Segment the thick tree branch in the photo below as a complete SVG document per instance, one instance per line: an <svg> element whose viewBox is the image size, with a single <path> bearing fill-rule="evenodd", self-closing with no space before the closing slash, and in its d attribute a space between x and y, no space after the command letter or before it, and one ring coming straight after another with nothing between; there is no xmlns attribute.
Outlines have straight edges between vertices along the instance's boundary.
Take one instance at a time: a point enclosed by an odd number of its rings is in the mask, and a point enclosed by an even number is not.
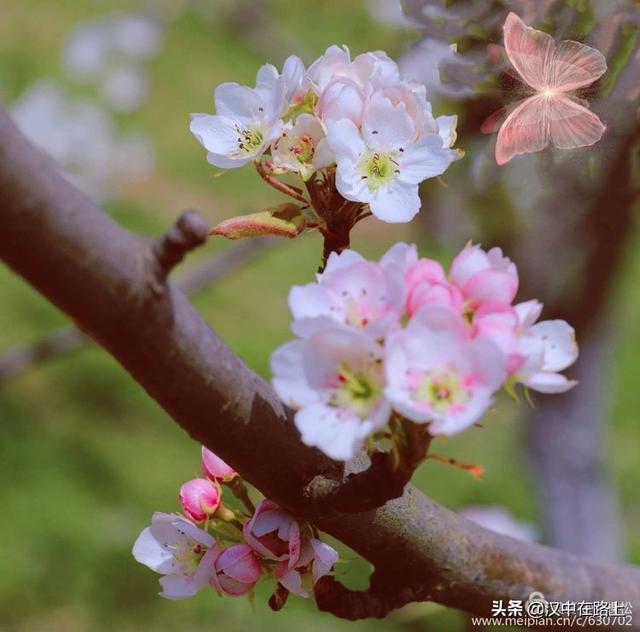
<svg viewBox="0 0 640 632"><path fill-rule="evenodd" d="M32 342L20 344L0 354L0 385L24 373L38 363L69 354L84 347L91 341L81 330L72 325L67 325L49 333ZM190 295L203 291L211 284L221 279L240 266L247 263L276 240L264 237L246 240L210 257L178 279L177 285L185 294Z"/></svg>
<svg viewBox="0 0 640 632"><path fill-rule="evenodd" d="M3 228L0 257L68 315L110 352L148 392L192 437L217 452L257 488L299 516L312 516L318 527L336 537L370 560L376 567L376 586L383 585L387 602L395 606L409 599L429 599L477 613L487 613L493 599L524 599L536 589L552 600L627 601L640 610L640 568L600 564L538 545L529 545L486 531L432 502L409 484L403 496L369 513L318 515L304 491L308 481L319 475L341 480L342 468L315 450L301 444L289 412L279 402L269 385L252 372L201 319L182 292L166 281L160 294L153 286L158 280L157 243L123 230L59 175L52 163L26 142L4 113L0 112L0 218ZM345 617L379 615L382 609L352 612L338 599L321 605Z"/></svg>

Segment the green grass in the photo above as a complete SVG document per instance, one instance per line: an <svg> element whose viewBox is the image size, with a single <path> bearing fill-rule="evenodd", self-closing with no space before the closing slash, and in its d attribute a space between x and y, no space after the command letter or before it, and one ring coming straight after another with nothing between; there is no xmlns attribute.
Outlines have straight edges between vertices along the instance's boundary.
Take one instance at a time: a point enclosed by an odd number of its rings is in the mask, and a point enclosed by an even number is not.
<svg viewBox="0 0 640 632"><path fill-rule="evenodd" d="M463 630L465 616L432 604L415 604L381 622L348 623L317 613L312 604L292 598L282 613L272 614L265 604L271 585L259 587L255 614L245 600L219 599L210 591L186 602L169 602L157 597L157 575L135 563L129 550L154 510L175 511L178 485L197 472L198 448L118 366L98 348L92 347L40 366L0 389L0 472L3 518L0 522L0 624L1 632L192 630L214 627L231 632L311 629L315 632L414 629ZM152 94L144 110L118 123L139 126L153 136L160 157L156 176L149 185L123 189L123 197L108 209L126 227L151 235L161 233L182 208L197 206L213 221L261 207L281 198L265 189L250 168L215 178L202 149L188 132L188 113L211 110L211 94L218 81L234 80L250 82L266 55L222 25L208 25L188 14L169 33L165 52L151 65ZM244 360L267 378L269 352L289 337L286 297L291 284L309 282L318 261L321 244L312 234L275 248L200 295L195 302L202 314ZM535 520L535 502L520 451L520 411L504 398L483 428L438 444L438 451L486 466L483 482L431 461L420 468L415 481L435 499L454 509L469 504L503 504L523 519ZM632 252L618 289L615 316L618 347L612 381L612 471L621 493L631 558L640 562L640 537L632 528L640 518L638 454L639 366L635 350L640 346L640 293L634 280L640 269L640 255ZM77 20L101 13L101 5L85 0L6 0L0 22L0 73L3 98L10 101L35 79L49 75L59 76L59 45ZM271 1L272 17L307 56L320 54L329 43L348 43L354 52L380 47L396 53L399 36L369 22L359 2L294 2ZM35 338L66 322L64 317L4 267L0 270L0 350ZM385 226L370 221L355 232L354 247L374 257L398 240L426 241L414 228ZM363 586L369 565L356 561L344 567L348 583ZM222 246L212 242L193 258L197 259ZM134 6L121 1L108 7Z"/></svg>

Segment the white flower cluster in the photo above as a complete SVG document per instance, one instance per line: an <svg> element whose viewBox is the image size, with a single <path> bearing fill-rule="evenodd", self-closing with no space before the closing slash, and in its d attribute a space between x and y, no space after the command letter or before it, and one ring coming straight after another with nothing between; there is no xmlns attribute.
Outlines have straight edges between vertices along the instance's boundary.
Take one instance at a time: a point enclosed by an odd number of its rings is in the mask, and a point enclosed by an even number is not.
<svg viewBox="0 0 640 632"><path fill-rule="evenodd" d="M317 447L335 460L349 460L361 449L366 439L383 429L393 414L419 424L427 424L430 435L453 435L476 423L491 405L493 395L504 386L511 387L518 382L543 393L563 393L575 384L560 373L576 360L578 352L572 328L564 321L537 321L543 306L534 300L512 305L519 285L516 267L497 247L485 253L479 246L468 245L456 257L447 275L438 261L418 257L416 247L397 243L377 262L368 261L351 249L330 256L325 271L317 276L317 283L292 288L288 301L293 316L292 331L298 338L282 346L270 357L274 388L284 402L296 410L295 422L304 443Z"/></svg>
<svg viewBox="0 0 640 632"><path fill-rule="evenodd" d="M208 160L213 165L224 169L240 167L269 153L268 167L276 174L294 172L307 182L318 171L335 169L335 184L342 197L350 201L368 205L373 214L386 222L405 222L411 220L420 208L418 186L423 180L442 174L462 153L451 148L455 140L456 116L434 118L424 86L403 79L396 63L381 51L363 53L352 60L347 47L332 46L308 68L294 55L287 59L280 73L272 64L260 67L254 88L232 83L220 84L215 91L216 115L192 114L191 131L208 151Z"/></svg>

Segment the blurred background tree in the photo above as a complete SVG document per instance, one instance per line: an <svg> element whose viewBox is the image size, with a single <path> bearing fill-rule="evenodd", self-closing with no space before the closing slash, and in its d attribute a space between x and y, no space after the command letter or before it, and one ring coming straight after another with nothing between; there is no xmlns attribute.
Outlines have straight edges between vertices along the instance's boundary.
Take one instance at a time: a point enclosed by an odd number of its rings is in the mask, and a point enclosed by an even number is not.
<svg viewBox="0 0 640 632"><path fill-rule="evenodd" d="M443 182L426 187L420 221L398 227L368 219L354 231L353 247L374 258L397 240L417 241L425 253L450 256L470 238L503 247L523 272L523 295L539 296L546 304L545 317L564 317L577 326L583 356L574 371L583 383L570 394L536 401L536 409L503 400L479 430L449 439L445 447L459 458L480 463L488 470L482 483L430 461L420 468L415 482L431 496L451 508L500 504L522 521L539 525L548 542L596 557L640 562L640 540L632 528L640 513L637 460L639 396L634 385L640 370L635 353L640 296L634 277L640 267L635 226L638 85L637 24L630 2L405 1L406 16L395 1L308 2L231 0L121 2L5 0L0 28L0 95L26 133L59 161L61 168L128 228L159 235L183 207L200 207L212 223L278 201L248 168L216 178L188 130L188 112L210 111L213 87L224 80L251 84L256 70L265 60L278 64L291 52L310 62L332 43L346 43L355 52L382 48L401 61L406 72L425 82L438 111L458 110L460 141L468 156L450 169ZM234 630L266 630L300 626L315 629L465 629L465 616L431 604L410 605L382 622L346 623L319 613L309 604L293 600L276 616L265 605L270 586L262 587L255 615L244 600L219 600L209 593L177 604L156 597L156 578L131 560L132 543L154 509L175 510L178 484L197 473L198 449L105 353L90 346L0 381L0 462L5 518L0 525L0 630L192 630L210 622ZM560 154L549 151L517 159L499 171L493 160L493 138L479 135L480 123L516 86L486 61L486 43L501 43L499 28L509 7L557 36L582 39L601 49L612 62L591 105L610 128L604 142L592 149ZM234 350L266 377L269 352L288 337L286 295L291 284L308 282L318 262L319 237L311 235L255 252L248 262L200 292L195 304ZM62 316L4 267L0 271L0 350L35 340L66 324ZM188 263L196 270L230 247L214 240ZM363 586L368 566L359 561L341 567L348 585ZM476 518L498 529L504 513L476 511ZM458 39L458 54L448 47Z"/></svg>

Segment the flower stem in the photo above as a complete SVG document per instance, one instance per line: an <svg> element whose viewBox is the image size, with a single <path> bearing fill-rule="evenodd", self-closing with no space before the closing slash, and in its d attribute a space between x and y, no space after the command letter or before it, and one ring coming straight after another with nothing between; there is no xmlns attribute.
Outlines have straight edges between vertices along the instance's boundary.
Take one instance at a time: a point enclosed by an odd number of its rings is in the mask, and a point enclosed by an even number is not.
<svg viewBox="0 0 640 632"><path fill-rule="evenodd" d="M276 178L274 175L268 172L264 164L260 161L255 161L255 166L256 170L262 179L269 185L283 193L297 200L306 204L310 203L303 194L301 189L285 183Z"/></svg>

